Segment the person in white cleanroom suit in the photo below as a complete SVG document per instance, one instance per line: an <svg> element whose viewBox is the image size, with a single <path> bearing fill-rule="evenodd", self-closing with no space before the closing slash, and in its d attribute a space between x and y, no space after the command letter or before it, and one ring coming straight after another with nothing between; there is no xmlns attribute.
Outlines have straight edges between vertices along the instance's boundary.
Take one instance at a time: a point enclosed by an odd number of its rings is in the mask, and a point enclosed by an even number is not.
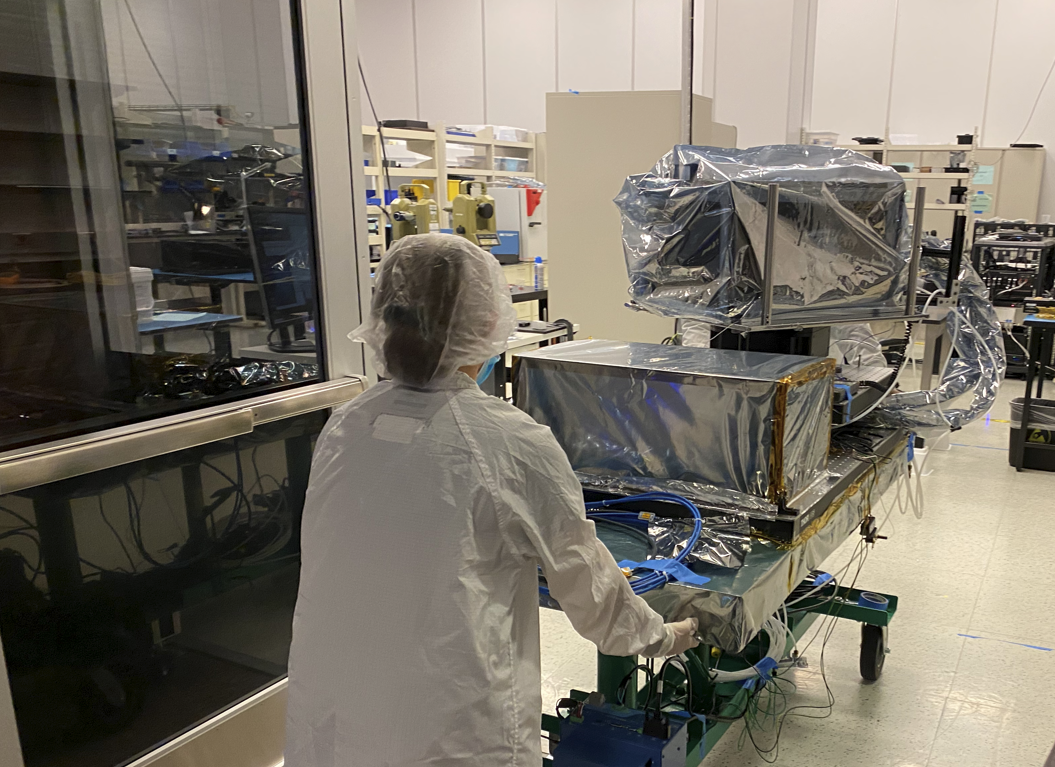
<svg viewBox="0 0 1055 767"><path fill-rule="evenodd" d="M389 250L380 266L370 316L351 336L368 344L380 374L388 379L334 412L317 443L303 516L301 577L290 654L285 767L537 767L541 762L538 566L575 629L606 654L660 656L680 653L695 645L696 619L667 624L635 594L586 519L581 487L551 432L508 403L483 393L477 385L505 347L517 320L502 271L495 258L459 236L432 234L404 237Z"/></svg>

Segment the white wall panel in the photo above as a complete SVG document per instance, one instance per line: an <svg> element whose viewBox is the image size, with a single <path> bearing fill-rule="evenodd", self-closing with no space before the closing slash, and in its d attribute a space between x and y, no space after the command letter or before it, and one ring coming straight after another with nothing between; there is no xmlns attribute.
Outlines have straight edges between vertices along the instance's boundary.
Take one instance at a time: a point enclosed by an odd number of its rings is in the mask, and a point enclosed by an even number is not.
<svg viewBox="0 0 1055 767"><path fill-rule="evenodd" d="M788 0L719 0L717 9L715 87L714 101L715 121L737 126L738 132L738 146L743 147L784 142L786 138L788 105L789 69L792 45L793 3Z"/></svg>
<svg viewBox="0 0 1055 767"><path fill-rule="evenodd" d="M510 125L538 132L545 131L545 93L556 90L556 0L487 0L484 7L487 122L500 125Z"/></svg>
<svg viewBox="0 0 1055 767"><path fill-rule="evenodd" d="M987 146L1004 146L1017 141L1043 144L1048 150L1041 191L1040 212L1055 216L1055 160L1051 151L1055 144L1055 76L1049 82L1038 103L1037 96L1051 66L1055 50L1050 32L1055 24L1055 3L1039 3L1034 0L1000 0L993 55L991 81L983 140ZM1036 112L1026 125L1035 102Z"/></svg>
<svg viewBox="0 0 1055 767"><path fill-rule="evenodd" d="M557 66L558 90L594 91L631 90L633 9L631 0L557 0Z"/></svg>
<svg viewBox="0 0 1055 767"><path fill-rule="evenodd" d="M171 104L170 88L179 103L233 105L241 117L251 112L250 124L285 125L293 118L292 103L286 89L290 53L288 11L283 0L227 0L222 4L201 0L130 0L132 15L125 3L108 0L102 5L110 71L114 82L114 97L135 104ZM274 56L260 58L255 54L259 50L274 51Z"/></svg>
<svg viewBox="0 0 1055 767"><path fill-rule="evenodd" d="M168 48L175 42L177 52L174 75L166 74L174 90L178 87L177 93L182 103L208 103L213 101L210 86L211 81L216 79L214 71L210 71L210 65L219 66L222 59L218 56L210 60L209 53L209 42L206 38L206 31L209 27L203 8L198 4L174 3L168 0L166 10L167 29L170 36Z"/></svg>
<svg viewBox="0 0 1055 767"><path fill-rule="evenodd" d="M264 124L272 126L288 125L297 121L296 113L290 113L288 95L285 87L288 80L286 69L287 62L283 37L283 17L288 17L289 12L284 3L274 0L263 2L256 0L251 8L254 25L255 39L252 49L257 53L254 77L261 110L256 120ZM181 82L185 82L186 76L181 71ZM204 40L199 38L204 49ZM199 60L204 60L203 54Z"/></svg>
<svg viewBox="0 0 1055 767"><path fill-rule="evenodd" d="M853 136L883 136L885 130L893 50L895 17L897 0L819 0L818 10L812 103L812 113L808 123L811 130L830 130L840 134L839 143L849 144Z"/></svg>
<svg viewBox="0 0 1055 767"><path fill-rule="evenodd" d="M172 100L153 66L141 40L136 31L127 7L122 2L118 8L118 17L124 49L124 64L130 104L170 104ZM177 74L177 62L169 29L169 10L165 0L134 0L130 5L146 46L163 74L168 87L181 99Z"/></svg>
<svg viewBox="0 0 1055 767"><path fill-rule="evenodd" d="M1055 145L1055 83L1050 81L1027 128L1027 120L1055 56L1050 30L1055 23L1055 3L1038 4L1035 0L1001 0L992 61L992 86L989 94L983 141L989 146L1005 146L1021 138L1022 142L1042 143L1048 146Z"/></svg>
<svg viewBox="0 0 1055 767"><path fill-rule="evenodd" d="M356 0L359 56L372 97L380 119L418 119L415 63L413 5L411 0ZM363 124L372 124L374 120L364 91L361 100Z"/></svg>
<svg viewBox="0 0 1055 767"><path fill-rule="evenodd" d="M890 117L890 133L895 134L917 134L922 143L954 143L956 134L971 132L981 124L996 0L912 0L899 3Z"/></svg>
<svg viewBox="0 0 1055 767"><path fill-rule="evenodd" d="M229 0L218 6L220 25L225 34L222 64L227 87L227 99L242 116L252 113L250 117L242 117L250 124L260 123L263 107L259 85L256 55L254 22L251 7L252 0Z"/></svg>
<svg viewBox="0 0 1055 767"><path fill-rule="evenodd" d="M637 0L634 4L634 29L633 90L676 90L681 88L681 65L682 5L681 0ZM697 2L701 13L703 2Z"/></svg>
<svg viewBox="0 0 1055 767"><path fill-rule="evenodd" d="M481 0L417 0L414 4L417 42L419 118L431 122L441 121L449 124L478 124L484 122L483 43Z"/></svg>

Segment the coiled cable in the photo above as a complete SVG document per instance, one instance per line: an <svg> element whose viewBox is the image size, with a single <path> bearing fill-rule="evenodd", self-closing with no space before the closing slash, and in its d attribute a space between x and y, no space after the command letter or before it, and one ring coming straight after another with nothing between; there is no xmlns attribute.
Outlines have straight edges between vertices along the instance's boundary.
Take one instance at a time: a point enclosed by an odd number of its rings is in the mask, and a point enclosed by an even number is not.
<svg viewBox="0 0 1055 767"><path fill-rule="evenodd" d="M620 512L607 510L647 501L664 501L678 504L684 507L693 515L693 529L684 547L673 557L673 561L683 563L692 551L698 541L702 531L702 517L697 506L686 498L675 494L663 492L651 492L642 494L611 499L586 504L587 518L622 523L641 518L639 512ZM630 584L634 593L640 595L659 588L675 578L666 572L641 568L632 574ZM541 594L550 595L548 587L540 585L539 590Z"/></svg>

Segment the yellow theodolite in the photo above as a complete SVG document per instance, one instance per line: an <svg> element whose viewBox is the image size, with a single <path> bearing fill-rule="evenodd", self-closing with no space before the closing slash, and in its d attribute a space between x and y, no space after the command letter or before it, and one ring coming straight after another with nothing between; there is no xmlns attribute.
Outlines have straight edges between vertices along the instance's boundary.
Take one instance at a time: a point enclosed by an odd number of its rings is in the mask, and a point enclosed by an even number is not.
<svg viewBox="0 0 1055 767"><path fill-rule="evenodd" d="M390 210L393 242L409 235L430 233L434 227L438 230L438 207L435 201L429 198L429 188L422 184L404 184L399 186L397 199L390 204Z"/></svg>
<svg viewBox="0 0 1055 767"><path fill-rule="evenodd" d="M497 233L494 198L487 194L487 187L484 182L474 181L460 181L459 193L454 199L452 205L453 220L452 225L454 233L464 237L480 247L485 248L497 247L500 243ZM480 193L474 196L472 192L472 185L480 185Z"/></svg>

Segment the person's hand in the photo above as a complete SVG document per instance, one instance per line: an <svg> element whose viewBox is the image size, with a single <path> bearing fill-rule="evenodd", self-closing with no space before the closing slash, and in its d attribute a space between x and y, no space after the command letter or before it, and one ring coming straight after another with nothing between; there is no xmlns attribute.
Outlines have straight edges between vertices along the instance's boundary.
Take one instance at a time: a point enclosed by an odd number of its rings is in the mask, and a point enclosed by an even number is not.
<svg viewBox="0 0 1055 767"><path fill-rule="evenodd" d="M699 640L696 635L698 630L698 620L695 618L690 618L677 622L668 624L674 639L673 644L670 650L667 654L671 656L678 655L698 646Z"/></svg>

